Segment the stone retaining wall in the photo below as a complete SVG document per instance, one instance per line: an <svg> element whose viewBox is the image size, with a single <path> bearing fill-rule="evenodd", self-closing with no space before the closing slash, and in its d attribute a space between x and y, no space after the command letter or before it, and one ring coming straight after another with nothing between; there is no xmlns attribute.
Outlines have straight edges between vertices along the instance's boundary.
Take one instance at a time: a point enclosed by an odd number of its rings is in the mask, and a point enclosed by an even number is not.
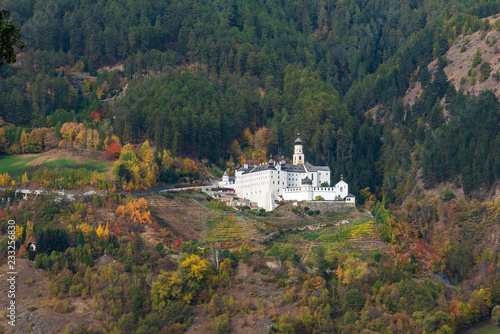
<svg viewBox="0 0 500 334"><path fill-rule="evenodd" d="M320 210L321 213L328 212L348 212L354 210L356 207L354 202L334 201L309 201L305 203L300 204L301 207L308 207L312 210Z"/></svg>

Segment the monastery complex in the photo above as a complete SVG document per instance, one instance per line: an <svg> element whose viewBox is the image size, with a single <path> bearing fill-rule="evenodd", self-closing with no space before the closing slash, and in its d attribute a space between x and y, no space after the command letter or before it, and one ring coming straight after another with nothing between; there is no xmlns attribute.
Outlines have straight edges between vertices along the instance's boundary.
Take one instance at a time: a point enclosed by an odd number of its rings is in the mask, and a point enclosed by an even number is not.
<svg viewBox="0 0 500 334"><path fill-rule="evenodd" d="M270 159L267 163L253 166L246 164L235 171L235 177L229 177L226 172L219 183L219 187L233 188L237 196L247 199L268 211L273 210L281 201L344 201L354 204L355 197L348 193L348 184L341 179L335 186L331 186L331 174L329 166L314 166L305 160L302 141L299 133L294 146L293 164L287 164L285 160L277 161Z"/></svg>

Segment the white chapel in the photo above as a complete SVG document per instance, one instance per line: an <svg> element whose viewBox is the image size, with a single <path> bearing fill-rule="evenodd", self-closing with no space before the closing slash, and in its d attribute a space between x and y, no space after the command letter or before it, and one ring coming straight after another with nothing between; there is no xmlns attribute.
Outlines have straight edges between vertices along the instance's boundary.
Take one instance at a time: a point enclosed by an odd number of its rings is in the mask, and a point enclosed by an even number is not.
<svg viewBox="0 0 500 334"><path fill-rule="evenodd" d="M235 171L234 182L225 174L222 182L226 186L234 187L237 196L247 199L268 211L274 209L280 201L311 201L320 200L329 201L340 200L354 203L355 197L348 193L348 184L341 179L335 186L330 186L330 170L329 166L314 166L305 160L301 138L299 133L294 146L293 164L287 164L284 159L278 162L270 159L267 163L253 166L246 164ZM329 186L321 187L321 184L328 184Z"/></svg>

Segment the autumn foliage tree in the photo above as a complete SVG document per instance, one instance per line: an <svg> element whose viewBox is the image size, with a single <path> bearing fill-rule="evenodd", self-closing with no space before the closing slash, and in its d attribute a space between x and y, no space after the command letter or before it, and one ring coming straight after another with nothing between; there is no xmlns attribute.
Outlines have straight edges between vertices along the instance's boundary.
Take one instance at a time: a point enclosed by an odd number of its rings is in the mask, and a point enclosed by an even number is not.
<svg viewBox="0 0 500 334"><path fill-rule="evenodd" d="M91 112L90 116L91 116L93 120L98 121L102 120L103 116L103 110L101 107Z"/></svg>
<svg viewBox="0 0 500 334"><path fill-rule="evenodd" d="M111 159L115 159L119 158L123 147L118 143L113 142L113 143L110 144L108 149L105 152L105 154L106 158Z"/></svg>
<svg viewBox="0 0 500 334"><path fill-rule="evenodd" d="M178 248L183 244L183 240L182 235L179 235L179 236L176 240L174 244L175 249L176 248Z"/></svg>
<svg viewBox="0 0 500 334"><path fill-rule="evenodd" d="M189 158L186 158L182 160L182 173L185 174L194 175L198 172L198 168L196 164L193 160Z"/></svg>
<svg viewBox="0 0 500 334"><path fill-rule="evenodd" d="M83 124L74 122L67 122L62 125L60 131L60 135L65 141L60 142L59 146L68 145L78 145L84 148L93 149L99 149L101 146L101 139L98 130L90 128L86 129Z"/></svg>
<svg viewBox="0 0 500 334"><path fill-rule="evenodd" d="M67 122L62 125L60 132L61 137L69 141L69 142L73 142L78 134L79 133L84 129L84 128L83 124L74 122Z"/></svg>
<svg viewBox="0 0 500 334"><path fill-rule="evenodd" d="M181 264L181 271L185 276L189 278L194 279L198 282L205 278L210 269L210 265L206 259L202 259L198 254L192 254L184 260Z"/></svg>
<svg viewBox="0 0 500 334"><path fill-rule="evenodd" d="M141 198L137 200L129 199L125 205L121 205L117 207L116 214L122 218L129 217L132 222L143 224L152 223L152 218L151 213L148 209L148 204L144 198Z"/></svg>
<svg viewBox="0 0 500 334"><path fill-rule="evenodd" d="M0 174L0 186L8 186L12 185L12 182L16 183L14 179L13 181L8 173L3 173L5 174Z"/></svg>
<svg viewBox="0 0 500 334"><path fill-rule="evenodd" d="M247 128L243 131L241 144L236 140L234 140L231 146L231 151L234 157L236 157L240 164L249 163L253 163L258 164L267 161L267 155L269 144L271 137L271 130L264 126L264 127L257 129L254 134Z"/></svg>
<svg viewBox="0 0 500 334"><path fill-rule="evenodd" d="M126 144L121 152L119 160L115 162L113 169L113 174L117 182L119 182L124 190L128 191L135 190L143 190L152 188L156 185L158 174L158 166L154 160L148 141L146 141L141 148L139 158L135 153L131 144Z"/></svg>
<svg viewBox="0 0 500 334"><path fill-rule="evenodd" d="M164 151L159 154L159 159L161 162L161 167L160 165L161 171L165 172L169 170L171 170L170 169L174 163L175 158L174 158L169 150L162 150Z"/></svg>
<svg viewBox="0 0 500 334"><path fill-rule="evenodd" d="M28 133L26 133L23 129L20 140L21 152L24 153L37 153L41 152L44 146L44 138L46 134L48 129L44 128L45 129L35 129Z"/></svg>

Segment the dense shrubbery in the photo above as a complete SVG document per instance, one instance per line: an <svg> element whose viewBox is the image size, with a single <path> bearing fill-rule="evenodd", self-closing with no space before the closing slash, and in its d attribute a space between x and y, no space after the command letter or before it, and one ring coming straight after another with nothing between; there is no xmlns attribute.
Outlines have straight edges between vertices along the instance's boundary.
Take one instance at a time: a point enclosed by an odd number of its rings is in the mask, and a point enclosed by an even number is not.
<svg viewBox="0 0 500 334"><path fill-rule="evenodd" d="M126 191L135 190L141 190L148 189L156 185L158 174L158 166L155 162L148 142L147 141L142 145L139 157L134 153L132 145L128 144L121 150L120 159L114 164L113 171L113 175L120 186Z"/></svg>
<svg viewBox="0 0 500 334"><path fill-rule="evenodd" d="M454 206L452 213L464 228L471 214L481 208L454 199L437 204L428 199L408 204L410 216L405 219L404 212L396 210L391 213L378 203L375 208L378 229L387 225L390 252L374 253L373 258L331 251L323 247L313 250L312 263L309 259L306 264L320 269L315 272L306 271L297 254L295 245L278 240L264 252L245 245L231 252L214 247L202 249L196 241L183 242L182 238L175 238L161 230L163 248L142 238L141 232L145 227L157 229L144 199L125 198L116 195L104 197L96 196L86 203L78 202L60 206L49 198L7 206L5 219L15 219L18 224L19 247L26 247L29 242L36 241L38 253L26 255L33 258L35 267L47 270L52 278L48 290L55 299L48 306L59 312L71 312L71 303L68 298L84 298L90 302L90 307L107 319L106 328L110 331L133 331L142 328L150 332L165 330L185 330L192 322L190 311L194 305L204 304L203 311L215 320L209 326L216 331L232 329L232 318L252 314L265 314L275 324L273 331L281 333L297 332L330 331L340 326L351 331L369 330L419 333L440 331L446 333L465 328L488 315L500 299L500 281L496 278L499 268L498 255L484 250L480 259L463 265L470 270L476 266L488 268L477 289L465 283L466 277L458 276L463 292L442 281L432 282L426 274L441 249L433 250L421 240L430 237L425 233L419 238L408 233L407 221L421 220L433 205ZM268 287L287 288L273 310L264 302L241 301L226 292L242 283L241 278L233 278L237 264L248 266L245 270L259 276ZM345 227L349 230L346 241L362 232L369 222ZM482 213L480 222L471 223L485 227L494 211L494 203ZM116 213L116 220L104 225L98 217L103 210ZM298 316L292 318L275 310L282 306L296 308ZM104 253L119 263L95 266ZM172 263L167 252L180 249L180 264ZM233 229L235 216L221 216L226 224L232 219ZM254 278L248 278L251 298L253 291ZM477 249L469 249L468 254L478 253L481 249L479 244ZM438 272L454 271L453 267L438 269ZM51 227L61 221L67 221L68 225ZM267 266L266 262L278 264L274 269ZM452 251L464 247L450 245ZM149 319L146 325L141 318ZM453 265L455 260L445 260Z"/></svg>
<svg viewBox="0 0 500 334"><path fill-rule="evenodd" d="M89 186L102 189L106 189L107 185L104 174L96 171L91 171L84 168L73 169L67 168L50 168L42 167L33 174L32 181L44 187L59 189L61 188L70 189L78 189Z"/></svg>
<svg viewBox="0 0 500 334"><path fill-rule="evenodd" d="M500 305L496 305L492 310L491 316L492 318L492 322L498 326L500 326Z"/></svg>

